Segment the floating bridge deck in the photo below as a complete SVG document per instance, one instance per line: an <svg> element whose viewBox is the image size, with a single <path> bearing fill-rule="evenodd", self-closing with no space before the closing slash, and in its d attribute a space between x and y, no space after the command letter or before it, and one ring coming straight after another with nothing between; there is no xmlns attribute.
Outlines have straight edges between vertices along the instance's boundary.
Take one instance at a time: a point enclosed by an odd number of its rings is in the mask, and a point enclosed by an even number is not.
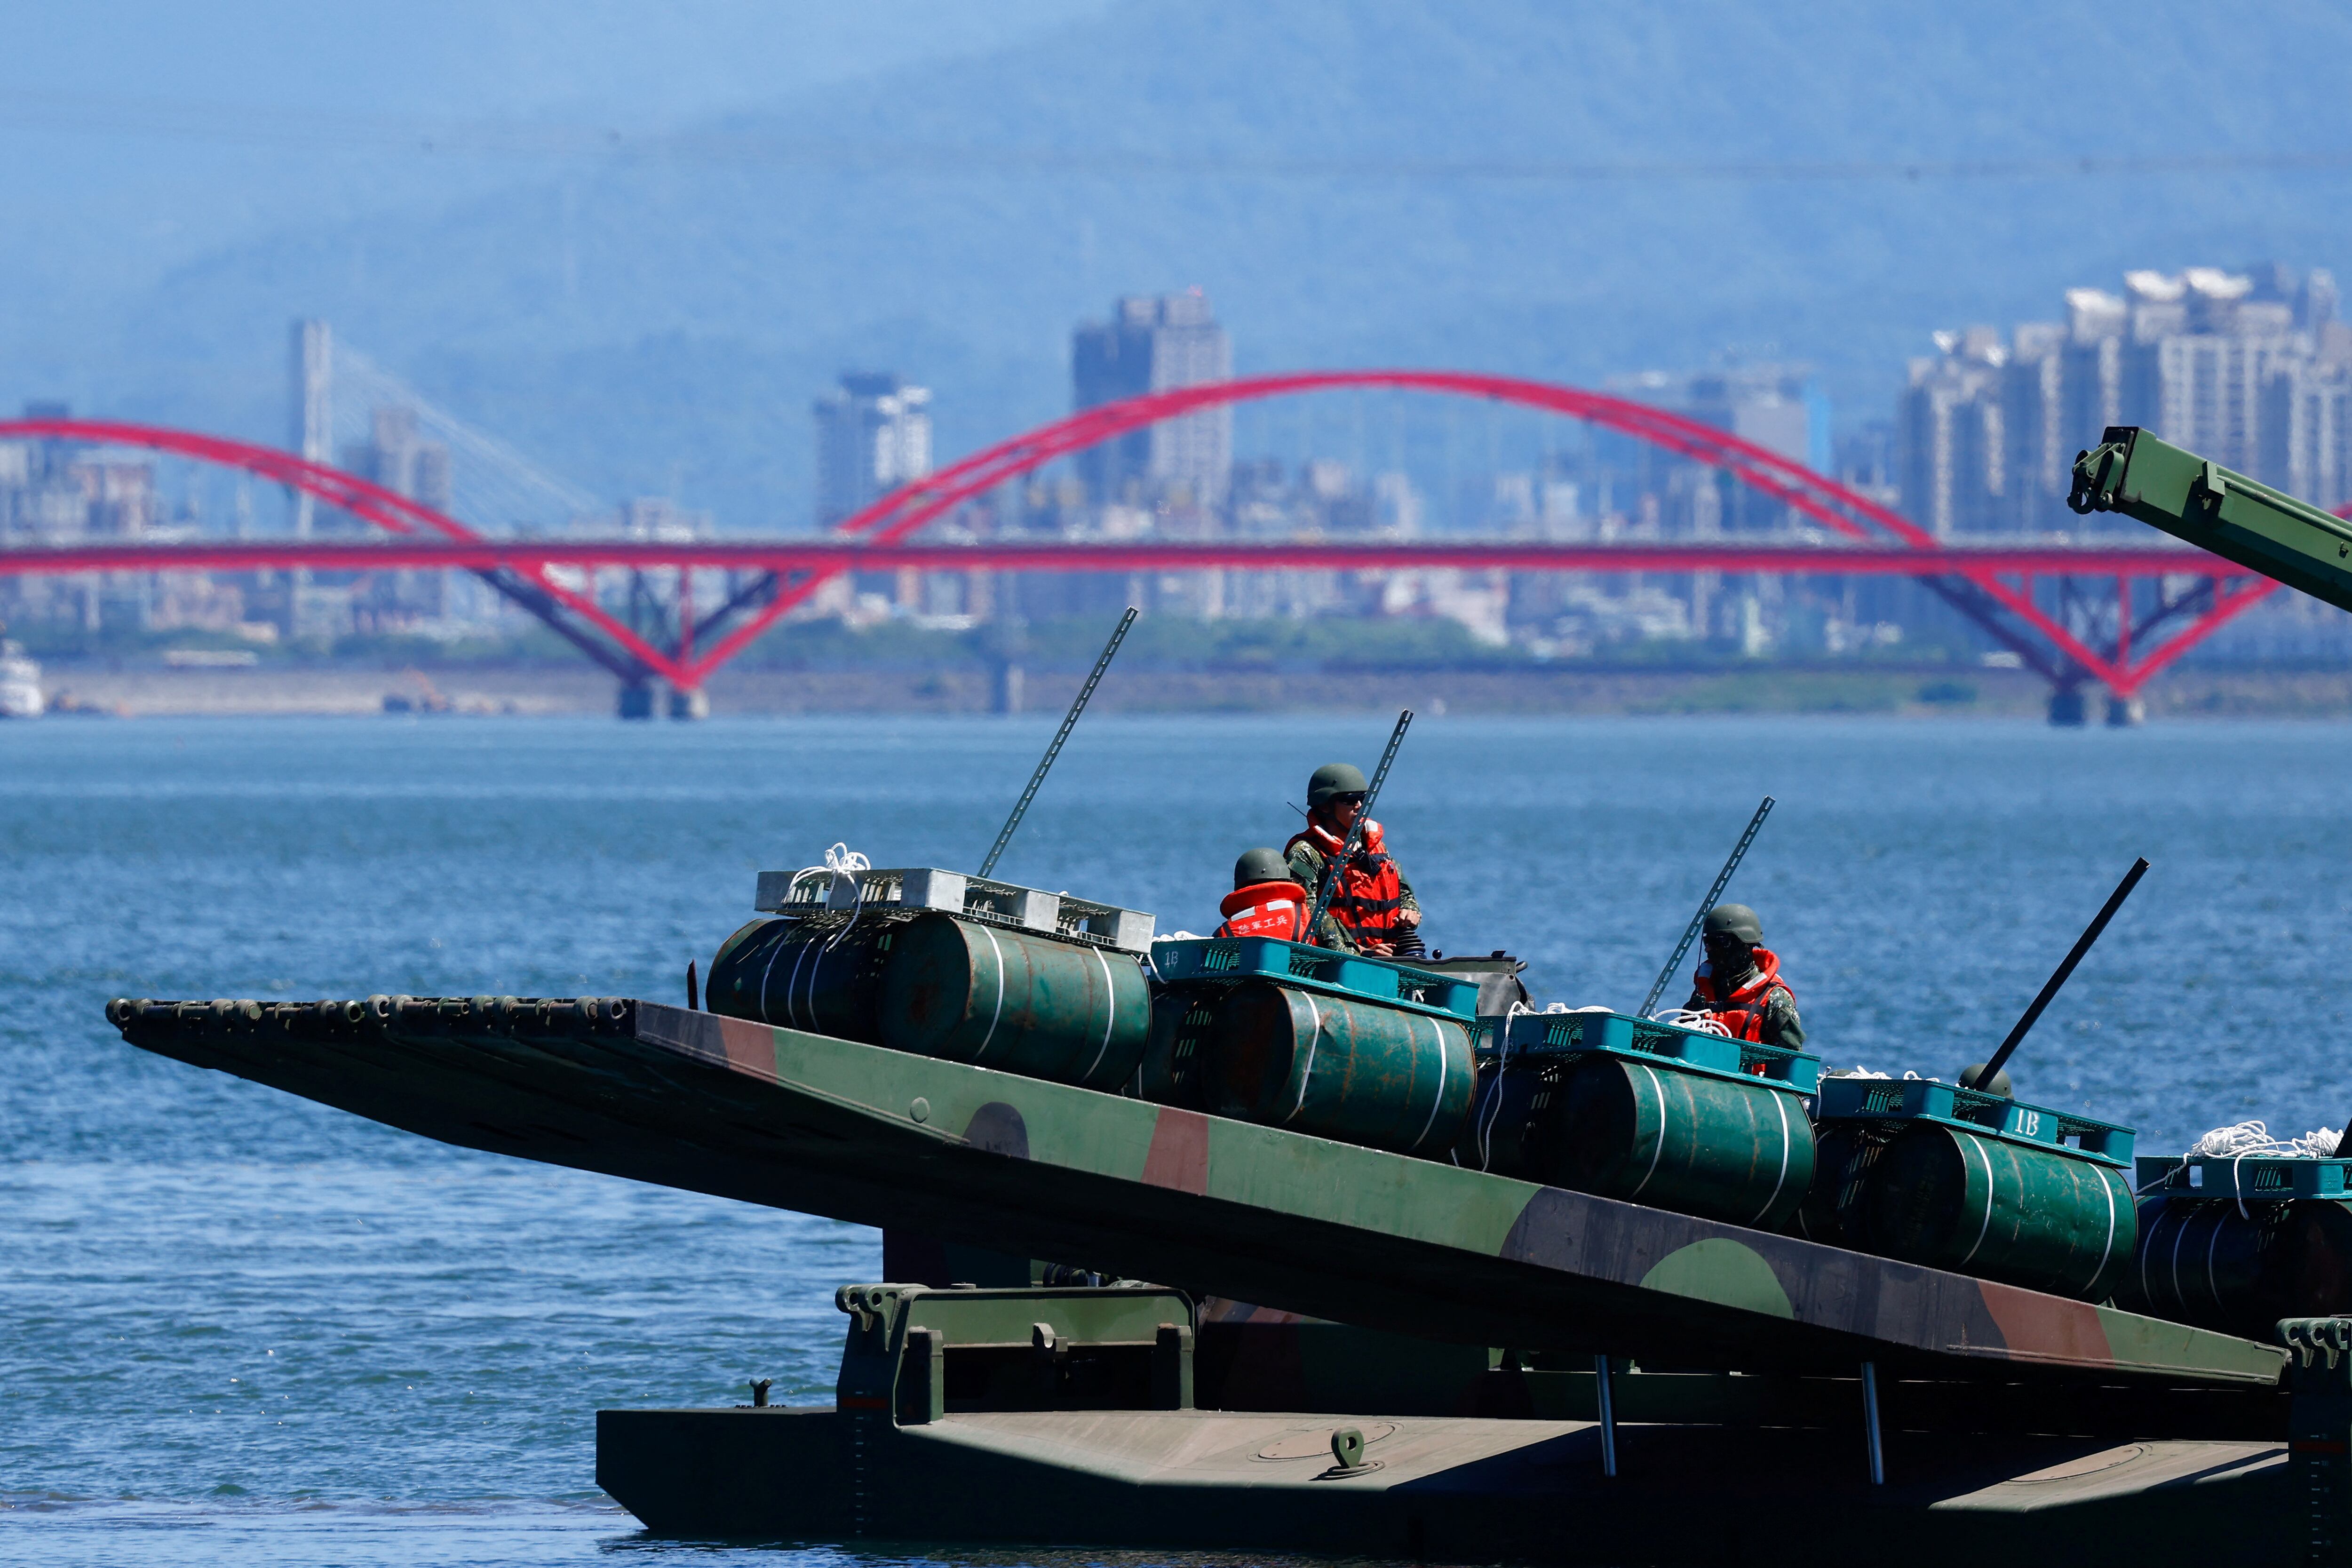
<svg viewBox="0 0 2352 1568"><path fill-rule="evenodd" d="M1861 1361L1918 1376L2255 1389L2279 1384L2284 1352L2252 1341L1792 1238L1148 1102L634 999L378 998L343 1003L116 1002L109 1016L136 1047L238 1076L449 1143L873 1226L902 1227L1436 1341L1627 1356L1672 1366L1849 1372Z"/></svg>

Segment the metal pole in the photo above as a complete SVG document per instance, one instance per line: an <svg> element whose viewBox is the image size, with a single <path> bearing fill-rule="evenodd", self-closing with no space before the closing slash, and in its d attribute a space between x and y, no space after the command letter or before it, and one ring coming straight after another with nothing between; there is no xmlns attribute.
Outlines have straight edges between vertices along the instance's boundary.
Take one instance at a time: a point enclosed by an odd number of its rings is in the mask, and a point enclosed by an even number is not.
<svg viewBox="0 0 2352 1568"><path fill-rule="evenodd" d="M979 878L989 878L1030 805L1139 611L1131 605L1125 612L1031 777L1017 804L993 842L978 872Z"/></svg>
<svg viewBox="0 0 2352 1568"><path fill-rule="evenodd" d="M1618 1473L1615 1419L1614 1415L1610 1358L1604 1354L1595 1356L1594 1361L1601 1448L1602 1471L1605 1478L1614 1479Z"/></svg>
<svg viewBox="0 0 2352 1568"><path fill-rule="evenodd" d="M1862 1382L1864 1410L1869 1479L1873 1487L1885 1484L1881 1429L1874 1363L1866 1361L1862 1363Z"/></svg>
<svg viewBox="0 0 2352 1568"><path fill-rule="evenodd" d="M1978 1089L1990 1083L2119 910L2151 865L2145 858L2138 858L1994 1055L1967 1088Z"/></svg>
<svg viewBox="0 0 2352 1568"><path fill-rule="evenodd" d="M1381 789L1414 714L1409 709L1402 711L1340 851L1328 860L1318 883L1318 894L1306 926L1306 940L1311 943L1336 888L1339 873L1359 847Z"/></svg>
<svg viewBox="0 0 2352 1568"><path fill-rule="evenodd" d="M1658 998L1667 986L1702 927L1706 912L1716 904L1776 801L1768 795L1762 801L1682 936L1678 943L1639 1009L1637 1016L1648 1018Z"/></svg>

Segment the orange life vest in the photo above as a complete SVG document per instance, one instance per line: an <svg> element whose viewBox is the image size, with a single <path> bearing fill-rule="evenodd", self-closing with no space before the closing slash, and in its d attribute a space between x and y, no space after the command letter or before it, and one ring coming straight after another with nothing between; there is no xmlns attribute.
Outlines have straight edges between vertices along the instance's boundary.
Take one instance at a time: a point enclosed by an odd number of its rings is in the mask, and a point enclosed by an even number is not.
<svg viewBox="0 0 2352 1568"><path fill-rule="evenodd" d="M1328 909L1351 940L1392 942L1407 931L1398 918L1402 905L1402 880L1393 861L1384 851L1384 833L1379 822L1367 820L1357 854L1339 870ZM1302 841L1315 846L1328 862L1343 849L1345 841L1328 831L1321 824L1313 820L1286 846L1286 856Z"/></svg>
<svg viewBox="0 0 2352 1568"><path fill-rule="evenodd" d="M1309 900L1305 889L1286 879L1248 885L1234 890L1222 900L1220 911L1226 919L1213 934L1216 938L1268 937L1294 942L1306 942L1305 930Z"/></svg>
<svg viewBox="0 0 2352 1568"><path fill-rule="evenodd" d="M1760 1042L1766 1002L1769 993L1777 989L1793 1000L1793 992L1780 977L1777 954L1759 945L1751 950L1755 966L1748 979L1726 993L1713 977L1711 962L1702 962L1695 975L1694 991L1708 1004L1708 1009L1736 1039Z"/></svg>

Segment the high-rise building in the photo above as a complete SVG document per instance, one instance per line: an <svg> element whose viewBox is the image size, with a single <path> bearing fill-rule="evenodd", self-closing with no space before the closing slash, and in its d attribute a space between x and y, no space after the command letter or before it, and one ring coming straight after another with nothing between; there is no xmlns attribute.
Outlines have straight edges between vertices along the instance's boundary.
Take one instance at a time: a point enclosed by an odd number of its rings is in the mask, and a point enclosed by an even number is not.
<svg viewBox="0 0 2352 1568"><path fill-rule="evenodd" d="M1232 374L1231 342L1204 293L1199 288L1163 297L1127 297L1116 301L1109 321L1081 325L1074 334L1072 350L1073 406L1078 411L1135 395L1224 380ZM1233 412L1222 405L1150 426L1092 447L1080 459L1093 499L1108 503L1139 499L1143 492L1175 493L1197 505L1222 505L1232 479Z"/></svg>
<svg viewBox="0 0 2352 1568"><path fill-rule="evenodd" d="M342 468L446 516L454 513L450 447L422 434L416 410L401 405L380 405L372 410L368 440L346 444L340 458ZM449 572L402 569L374 574L349 593L348 608L331 611L331 617L348 616L372 629L387 630L418 622L443 620L452 613ZM364 534L369 528L348 514L329 510L320 521L334 531Z"/></svg>
<svg viewBox="0 0 2352 1568"><path fill-rule="evenodd" d="M2236 272L2209 268L2126 273L2121 294L2088 288L2066 291L2066 321L2021 323L2007 339L1989 327L1937 335L1938 355L1914 361L1897 417L1902 506L1937 533L2063 525L2073 458L2111 424L2142 425L2167 440L2294 493L2332 506L2352 493L2352 331L2336 320L2338 295L2331 275L2263 264Z"/></svg>
<svg viewBox="0 0 2352 1568"><path fill-rule="evenodd" d="M450 450L446 443L426 438L421 432L415 410L401 405L380 405L372 410L370 439L347 445L341 455L342 468L446 515L453 510Z"/></svg>
<svg viewBox="0 0 2352 1568"><path fill-rule="evenodd" d="M1638 401L1656 405L1790 460L1827 473L1832 467L1831 405L1810 366L1801 363L1727 360L1715 367L1696 373L1654 370L1610 378L1606 389ZM1531 491L1528 513L1540 513L1546 529L1572 537L1589 501L1594 513L1654 511L1657 523L1669 530L1689 529L1702 535L1771 528L1780 521L1784 507L1762 492L1726 482L1708 466L1639 448L1605 457L1597 452L1552 458L1551 483L1570 487L1536 508ZM1491 520L1509 523L1509 507Z"/></svg>
<svg viewBox="0 0 2352 1568"><path fill-rule="evenodd" d="M933 466L929 391L887 373L844 373L837 387L820 396L814 405L816 449L815 520L821 528L850 516L904 484L929 474Z"/></svg>
<svg viewBox="0 0 2352 1568"><path fill-rule="evenodd" d="M1680 406L1691 416L1790 459L1825 470L1830 463L1830 419L1826 397L1807 366L1768 363L1738 364L1693 375L1685 383Z"/></svg>
<svg viewBox="0 0 2352 1568"><path fill-rule="evenodd" d="M1935 334L1937 355L1913 360L1896 416L1897 481L1905 505L1913 520L1937 536L1998 526L2009 450L2001 388L2009 353L1996 328L1979 327Z"/></svg>

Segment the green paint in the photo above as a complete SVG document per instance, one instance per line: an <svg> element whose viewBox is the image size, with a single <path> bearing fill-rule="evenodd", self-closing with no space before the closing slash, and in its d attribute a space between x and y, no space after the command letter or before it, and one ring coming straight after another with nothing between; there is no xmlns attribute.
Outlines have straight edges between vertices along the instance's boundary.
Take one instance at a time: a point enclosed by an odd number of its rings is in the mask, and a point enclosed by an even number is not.
<svg viewBox="0 0 2352 1568"><path fill-rule="evenodd" d="M1476 1077L1468 1034L1458 1020L1306 992L1254 979L1237 985L1218 1007L1213 1025L1219 1075L1216 1099L1223 1114L1353 1143L1408 1152L1442 1154L1453 1145L1471 1104Z"/></svg>
<svg viewBox="0 0 2352 1568"><path fill-rule="evenodd" d="M878 984L878 1043L897 1049L1101 1089L1113 1089L1131 1078L1150 1034L1150 999L1140 968L1131 955L970 921L936 912L919 917L899 932Z"/></svg>
<svg viewBox="0 0 2352 1568"><path fill-rule="evenodd" d="M2101 1300L2131 1263L2138 1222L2126 1173L2074 1153L1922 1121L1909 1123L1870 1170L1843 1219L1851 1244L1883 1256L2085 1300Z"/></svg>
<svg viewBox="0 0 2352 1568"><path fill-rule="evenodd" d="M1139 1180L1160 1108L1149 1103L1091 1093L1019 1076L780 1028L773 1030L778 1078L793 1089L890 1116L940 1142L959 1141L982 1105L1011 1104L1023 1117L1032 1160L1129 1181ZM929 1119L919 1125L909 1112L918 1096L929 1100Z"/></svg>
<svg viewBox="0 0 2352 1568"><path fill-rule="evenodd" d="M1888 1267L1864 1256L1365 1148L1210 1116L1206 1207L1139 1181L1165 1109L1144 1101L772 1026L755 1037L765 1052L745 1060L746 1026L659 1005L616 999L371 999L364 1003L233 1005L115 1002L109 1015L134 1044L202 1066L220 1068L452 1142L874 1224L874 1215L951 1180L975 1203L1116 1247L1126 1268L1150 1271L1156 1246L1190 1250L1248 1299L1345 1318L1346 1290L1318 1300L1290 1272L1302 1263L1380 1284L1391 1329L1401 1304L1421 1296L1432 1328L1485 1345L1497 1331L1543 1351L1552 1331L1571 1337L1586 1304L1603 1310L1635 1287L1683 1297L1701 1321L1709 1302L1730 1340L1788 1320L1966 1364L1979 1357L2165 1373L2198 1383L2274 1383L2282 1351L2192 1328L2102 1313L2103 1343L2080 1308L2000 1347L1971 1347L1966 1311L1927 1298L1890 1310ZM1025 1160L966 1154L965 1132L989 1106L993 1145L1025 1149ZM1515 1303L1528 1289L1555 1293L1559 1311L1531 1321ZM1819 1271L1835 1289L1798 1291L1799 1313L1770 1275L1794 1280ZM970 1241L1003 1247L1024 1226L975 1223ZM544 1135L499 1131L534 1117L547 1121Z"/></svg>
<svg viewBox="0 0 2352 1568"><path fill-rule="evenodd" d="M2203 1377L2216 1375L2265 1383L2278 1375L2281 1356L2273 1346L2102 1306L2095 1310L2116 1364Z"/></svg>
<svg viewBox="0 0 2352 1568"><path fill-rule="evenodd" d="M1794 1320L1794 1308L1769 1262L1748 1247L1733 1239L1717 1237L1702 1240L1675 1250L1652 1268L1639 1282L1643 1288L1782 1319Z"/></svg>
<svg viewBox="0 0 2352 1568"><path fill-rule="evenodd" d="M2103 510L2119 511L2340 608L2352 609L2352 523L2165 442L2136 426L2106 428L2100 444L2075 463L2069 505L2080 514Z"/></svg>
<svg viewBox="0 0 2352 1568"><path fill-rule="evenodd" d="M1671 1061L1641 1062L1594 1054L1570 1066L1559 1093L1549 1171L1529 1171L1557 1185L1769 1230L1780 1229L1801 1204L1813 1176L1816 1144L1799 1094L1763 1079L1679 1070Z"/></svg>

